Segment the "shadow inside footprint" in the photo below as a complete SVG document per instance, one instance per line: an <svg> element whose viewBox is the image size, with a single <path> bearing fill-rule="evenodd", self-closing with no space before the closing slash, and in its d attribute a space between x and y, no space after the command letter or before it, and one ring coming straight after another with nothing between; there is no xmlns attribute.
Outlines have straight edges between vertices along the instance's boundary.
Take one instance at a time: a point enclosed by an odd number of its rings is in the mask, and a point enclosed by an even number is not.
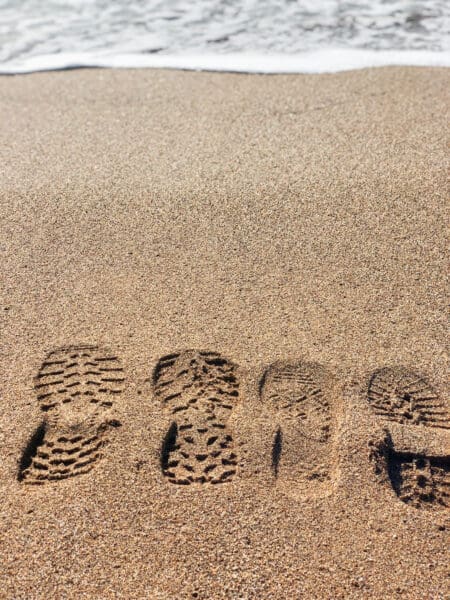
<svg viewBox="0 0 450 600"><path fill-rule="evenodd" d="M174 451L178 434L178 427L176 422L172 422L164 438L161 449L161 467L163 474L168 470L171 453Z"/></svg>
<svg viewBox="0 0 450 600"><path fill-rule="evenodd" d="M278 427L274 439L272 449L272 468L275 478L279 477L278 476L279 466L282 452L283 438L283 434L281 428L282 427Z"/></svg>
<svg viewBox="0 0 450 600"><path fill-rule="evenodd" d="M36 456L38 448L42 445L45 437L46 429L46 424L44 420L35 431L28 442L23 452L19 463L18 476L17 475L18 481L22 481L25 476L25 472L31 465L34 457Z"/></svg>

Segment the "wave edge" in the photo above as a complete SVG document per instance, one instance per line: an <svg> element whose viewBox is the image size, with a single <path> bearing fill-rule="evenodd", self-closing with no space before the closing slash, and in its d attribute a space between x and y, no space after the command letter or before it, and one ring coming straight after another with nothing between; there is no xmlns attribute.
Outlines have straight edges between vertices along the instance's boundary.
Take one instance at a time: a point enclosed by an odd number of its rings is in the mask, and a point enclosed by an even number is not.
<svg viewBox="0 0 450 600"><path fill-rule="evenodd" d="M374 67L393 66L417 66L450 67L450 53L421 50L374 50L330 48L295 54L269 54L244 52L225 54L154 54L150 55L136 54L119 54L109 55L90 53L66 53L36 56L23 61L0 64L0 75L10 75L83 68L108 68L131 69L148 68L222 72L272 74L319 73L329 73Z"/></svg>

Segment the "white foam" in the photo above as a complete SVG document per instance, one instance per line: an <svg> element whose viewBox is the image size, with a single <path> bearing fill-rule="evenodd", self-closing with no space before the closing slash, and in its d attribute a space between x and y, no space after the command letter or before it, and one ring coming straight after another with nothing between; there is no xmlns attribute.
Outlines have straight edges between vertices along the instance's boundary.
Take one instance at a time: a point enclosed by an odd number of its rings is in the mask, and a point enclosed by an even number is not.
<svg viewBox="0 0 450 600"><path fill-rule="evenodd" d="M34 56L15 62L0 64L0 74L16 74L87 67L118 68L151 68L250 73L264 73L268 74L285 73L326 73L373 67L400 65L407 66L423 66L450 67L450 53L419 50L373 50L329 48L294 54L274 54L241 52L224 54L160 54L150 55L131 53L107 55L103 53L65 53Z"/></svg>
<svg viewBox="0 0 450 600"><path fill-rule="evenodd" d="M0 73L18 73L79 67L168 68L267 73L329 72L374 66L396 65L450 65L450 0L266 0L196 0L192 2L185 0L67 0L0 0Z"/></svg>

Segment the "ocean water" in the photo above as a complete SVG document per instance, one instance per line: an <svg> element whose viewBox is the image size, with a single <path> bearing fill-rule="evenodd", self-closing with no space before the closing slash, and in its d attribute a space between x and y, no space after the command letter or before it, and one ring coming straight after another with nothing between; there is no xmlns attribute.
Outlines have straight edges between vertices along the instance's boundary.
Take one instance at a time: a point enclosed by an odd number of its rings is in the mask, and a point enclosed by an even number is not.
<svg viewBox="0 0 450 600"><path fill-rule="evenodd" d="M391 64L405 64L450 66L450 0L190 0L26 0L0 0L0 73L15 73L86 66L139 67L157 67L262 72L321 72Z"/></svg>

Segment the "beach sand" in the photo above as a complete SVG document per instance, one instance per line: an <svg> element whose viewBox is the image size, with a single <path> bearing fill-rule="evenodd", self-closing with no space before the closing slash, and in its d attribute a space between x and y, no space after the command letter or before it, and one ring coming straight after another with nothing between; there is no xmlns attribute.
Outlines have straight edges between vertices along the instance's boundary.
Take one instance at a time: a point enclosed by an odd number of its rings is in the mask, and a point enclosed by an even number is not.
<svg viewBox="0 0 450 600"><path fill-rule="evenodd" d="M1 287L0 292L0 597L9 599L88 598L190 599L375 598L440 599L448 594L449 471L450 457L446 330L447 133L448 70L433 68L385 68L326 75L265 76L157 71L83 70L0 78Z"/></svg>

